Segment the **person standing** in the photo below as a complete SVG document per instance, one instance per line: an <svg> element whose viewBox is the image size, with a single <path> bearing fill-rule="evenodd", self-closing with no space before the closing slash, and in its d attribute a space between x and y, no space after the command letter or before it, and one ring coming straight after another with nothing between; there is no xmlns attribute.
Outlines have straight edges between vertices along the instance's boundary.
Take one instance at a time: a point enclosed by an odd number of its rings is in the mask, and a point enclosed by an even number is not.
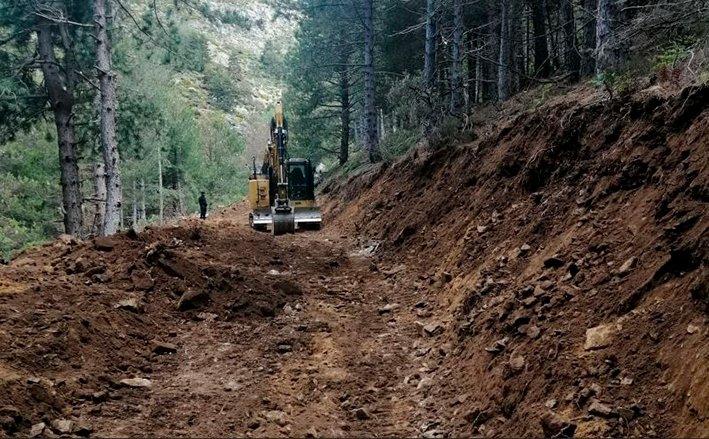
<svg viewBox="0 0 709 439"><path fill-rule="evenodd" d="M206 197L205 192L201 192L201 194L198 200L200 209L200 219L204 220L205 219L206 219L207 210L207 206L208 206Z"/></svg>

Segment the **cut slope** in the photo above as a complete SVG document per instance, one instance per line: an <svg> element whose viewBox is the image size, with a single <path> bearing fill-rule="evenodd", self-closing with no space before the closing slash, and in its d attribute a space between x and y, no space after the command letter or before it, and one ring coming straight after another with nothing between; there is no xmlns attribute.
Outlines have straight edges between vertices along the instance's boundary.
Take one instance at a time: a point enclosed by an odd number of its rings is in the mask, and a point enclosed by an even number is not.
<svg viewBox="0 0 709 439"><path fill-rule="evenodd" d="M419 150L392 166L376 167L340 185L332 183L324 191L329 193L328 212L337 225L380 243L381 258L419 266L434 287L430 299L438 305L434 318L446 324L448 331L437 340L452 342L456 348L439 367L448 372L429 392L436 404L434 411L452 435L551 435L575 431L575 435L706 435L709 430L709 348L706 344L709 271L709 110L709 87L691 87L674 94L655 86L636 95L608 102L585 89L564 97L539 110L516 115L480 141L426 153Z"/></svg>

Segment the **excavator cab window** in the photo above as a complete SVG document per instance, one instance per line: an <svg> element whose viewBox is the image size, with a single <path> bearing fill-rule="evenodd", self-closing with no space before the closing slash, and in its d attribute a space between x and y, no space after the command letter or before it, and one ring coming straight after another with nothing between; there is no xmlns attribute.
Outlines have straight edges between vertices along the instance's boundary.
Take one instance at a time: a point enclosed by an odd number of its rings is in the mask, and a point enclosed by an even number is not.
<svg viewBox="0 0 709 439"><path fill-rule="evenodd" d="M314 178L310 162L306 160L299 160L297 161L289 161L288 166L288 175L289 197L292 200L310 200L314 199Z"/></svg>

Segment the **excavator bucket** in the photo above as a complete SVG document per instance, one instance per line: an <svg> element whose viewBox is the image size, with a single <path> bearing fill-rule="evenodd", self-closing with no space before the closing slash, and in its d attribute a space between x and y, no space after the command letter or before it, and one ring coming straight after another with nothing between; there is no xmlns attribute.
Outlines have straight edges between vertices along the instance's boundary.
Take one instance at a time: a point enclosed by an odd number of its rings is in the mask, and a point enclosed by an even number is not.
<svg viewBox="0 0 709 439"><path fill-rule="evenodd" d="M272 212L272 235L277 236L289 233L295 233L295 226L296 228L295 218L294 214L292 210L288 212L277 212L275 207Z"/></svg>

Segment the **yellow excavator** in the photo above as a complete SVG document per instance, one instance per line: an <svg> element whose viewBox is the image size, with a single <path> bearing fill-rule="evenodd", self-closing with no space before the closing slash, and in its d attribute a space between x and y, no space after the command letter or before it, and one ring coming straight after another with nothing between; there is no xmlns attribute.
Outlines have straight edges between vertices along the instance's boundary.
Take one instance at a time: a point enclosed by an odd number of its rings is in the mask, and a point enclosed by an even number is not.
<svg viewBox="0 0 709 439"><path fill-rule="evenodd" d="M322 215L315 201L314 188L314 169L309 159L288 158L288 131L281 101L276 102L275 114L270 123L270 138L259 173L256 164L256 157L252 159L253 171L249 178L249 199L252 211L249 215L250 226L256 230L265 231L270 227L274 236L295 232L296 228L320 229L322 224Z"/></svg>

